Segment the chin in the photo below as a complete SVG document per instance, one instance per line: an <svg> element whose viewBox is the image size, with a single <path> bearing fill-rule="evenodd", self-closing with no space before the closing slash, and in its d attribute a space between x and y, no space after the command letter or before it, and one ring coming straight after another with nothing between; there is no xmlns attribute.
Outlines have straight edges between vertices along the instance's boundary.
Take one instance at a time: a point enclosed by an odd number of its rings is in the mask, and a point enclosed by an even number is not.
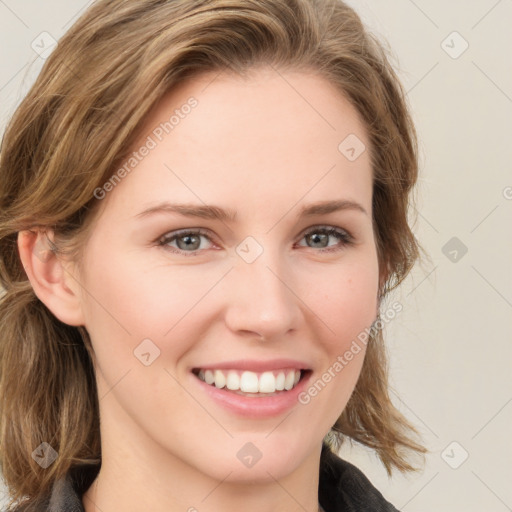
<svg viewBox="0 0 512 512"><path fill-rule="evenodd" d="M239 436L235 439L230 440L229 446L221 447L218 452L209 450L207 465L204 460L201 461L202 471L215 479L228 481L232 483L269 483L286 477L299 468L309 457L304 441L295 443L289 440L285 443L281 442L272 443L269 439L264 439L268 432L259 436Z"/></svg>

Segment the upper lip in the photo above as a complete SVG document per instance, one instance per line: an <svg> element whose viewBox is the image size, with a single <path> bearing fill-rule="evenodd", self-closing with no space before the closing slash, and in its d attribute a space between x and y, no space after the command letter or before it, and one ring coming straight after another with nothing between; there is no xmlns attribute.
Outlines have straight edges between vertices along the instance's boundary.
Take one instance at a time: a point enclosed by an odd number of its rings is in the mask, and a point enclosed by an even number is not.
<svg viewBox="0 0 512 512"><path fill-rule="evenodd" d="M236 370L241 370L257 372L262 372L282 369L287 368L292 368L300 370L306 370L310 369L309 365L301 361L290 359L276 359L264 361L244 359L242 360L234 360L196 366L194 369L214 370L212 369L227 370L231 369Z"/></svg>

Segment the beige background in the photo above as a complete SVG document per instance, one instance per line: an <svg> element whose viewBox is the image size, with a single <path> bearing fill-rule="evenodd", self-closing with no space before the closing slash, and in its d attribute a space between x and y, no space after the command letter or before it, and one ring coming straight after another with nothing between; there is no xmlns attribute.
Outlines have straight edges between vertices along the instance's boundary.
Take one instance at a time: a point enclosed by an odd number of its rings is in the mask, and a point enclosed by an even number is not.
<svg viewBox="0 0 512 512"><path fill-rule="evenodd" d="M372 30L389 41L412 107L421 142L421 178L415 231L432 258L416 269L395 297L405 308L386 328L395 401L406 415L418 426L431 453L422 472L406 477L396 474L390 481L373 454L364 448L343 449L343 455L357 464L396 507L407 512L498 512L512 510L512 443L510 437L512 429L512 241L512 57L512 0L362 0L349 0ZM0 132L44 62L31 46L33 41L50 40L43 32L58 40L88 3L80 0L0 0Z"/></svg>

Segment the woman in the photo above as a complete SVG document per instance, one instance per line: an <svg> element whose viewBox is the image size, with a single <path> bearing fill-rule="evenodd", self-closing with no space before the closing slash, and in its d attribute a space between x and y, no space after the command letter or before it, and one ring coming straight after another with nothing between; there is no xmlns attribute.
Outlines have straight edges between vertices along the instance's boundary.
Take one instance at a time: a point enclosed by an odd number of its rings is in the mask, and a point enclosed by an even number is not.
<svg viewBox="0 0 512 512"><path fill-rule="evenodd" d="M402 307L385 303L386 294L404 279L420 252L406 219L410 195L417 178L416 138L401 86L378 42L367 33L353 10L338 0L214 0L209 2L140 0L98 0L62 39L9 124L3 140L0 167L0 277L6 292L1 305L1 452L4 477L11 493L13 510L163 510L395 510L356 467L334 455L342 440L350 439L375 449L386 469L413 470L405 452L425 452L411 436L415 431L389 400L381 326Z"/></svg>

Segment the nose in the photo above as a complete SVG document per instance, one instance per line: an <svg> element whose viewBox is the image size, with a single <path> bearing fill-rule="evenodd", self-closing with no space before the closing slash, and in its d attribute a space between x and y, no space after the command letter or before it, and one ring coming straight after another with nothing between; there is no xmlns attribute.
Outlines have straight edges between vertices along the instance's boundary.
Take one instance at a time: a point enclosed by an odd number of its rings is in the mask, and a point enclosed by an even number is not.
<svg viewBox="0 0 512 512"><path fill-rule="evenodd" d="M281 256L266 251L250 264L237 256L235 267L229 274L226 284L227 307L225 318L226 324L232 332L249 336L259 336L267 341L280 339L297 328L302 317L301 300L293 291L297 286L297 278L294 279L289 267L285 271Z"/></svg>

